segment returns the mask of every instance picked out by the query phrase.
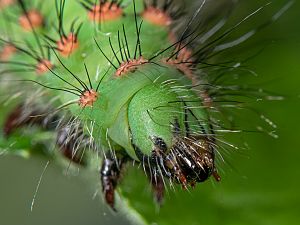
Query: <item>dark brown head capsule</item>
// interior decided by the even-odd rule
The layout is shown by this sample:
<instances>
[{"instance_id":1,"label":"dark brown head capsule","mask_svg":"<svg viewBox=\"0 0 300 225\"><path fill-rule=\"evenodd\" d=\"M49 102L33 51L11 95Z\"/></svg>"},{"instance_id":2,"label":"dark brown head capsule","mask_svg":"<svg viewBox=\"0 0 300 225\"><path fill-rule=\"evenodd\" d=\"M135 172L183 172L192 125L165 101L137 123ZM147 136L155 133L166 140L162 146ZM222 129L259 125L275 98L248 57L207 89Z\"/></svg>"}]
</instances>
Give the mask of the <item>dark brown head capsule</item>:
<instances>
[{"instance_id":1,"label":"dark brown head capsule","mask_svg":"<svg viewBox=\"0 0 300 225\"><path fill-rule=\"evenodd\" d=\"M198 182L202 182L208 179L212 174L219 181L220 178L217 174L214 163L214 149L210 144L208 139L204 137L186 137L183 139L179 139L164 160L166 168L170 171L172 178L183 185L185 189L189 183L192 187Z\"/></svg>"}]
</instances>

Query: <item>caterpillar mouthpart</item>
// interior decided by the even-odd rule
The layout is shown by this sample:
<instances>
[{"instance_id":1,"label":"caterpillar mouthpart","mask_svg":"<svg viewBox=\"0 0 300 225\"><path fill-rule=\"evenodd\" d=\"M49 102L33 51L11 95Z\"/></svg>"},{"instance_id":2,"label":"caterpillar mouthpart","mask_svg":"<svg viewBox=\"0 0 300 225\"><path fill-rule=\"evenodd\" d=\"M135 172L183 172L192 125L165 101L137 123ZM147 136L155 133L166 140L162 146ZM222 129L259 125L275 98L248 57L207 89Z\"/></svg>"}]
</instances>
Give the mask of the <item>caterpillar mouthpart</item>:
<instances>
[{"instance_id":1,"label":"caterpillar mouthpart","mask_svg":"<svg viewBox=\"0 0 300 225\"><path fill-rule=\"evenodd\" d=\"M221 179L217 172L215 165L215 157L214 150L209 143L211 141L206 138L202 137L186 137L177 139L179 140L172 146L170 150L167 150L164 140L160 138L155 138L155 147L152 152L151 156L146 156L142 154L140 149L135 146L135 148L138 153L140 160L147 164L146 167L151 167L152 170L150 175L157 174L182 185L183 189L187 189L189 184L193 188L197 183L204 182L213 175L216 181L220 181Z\"/></svg>"},{"instance_id":2,"label":"caterpillar mouthpart","mask_svg":"<svg viewBox=\"0 0 300 225\"><path fill-rule=\"evenodd\" d=\"M185 137L184 139L180 140L173 146L171 151L166 160L168 167L176 173L173 174L177 174L176 170L180 169L182 176L184 176L186 182L181 182L185 187L188 182L191 186L195 186L195 183L204 181L208 179L212 174L216 172L214 161L214 152L207 139L202 137ZM178 177L174 176L177 180L182 181ZM175 169L175 165L178 164Z\"/></svg>"}]
</instances>

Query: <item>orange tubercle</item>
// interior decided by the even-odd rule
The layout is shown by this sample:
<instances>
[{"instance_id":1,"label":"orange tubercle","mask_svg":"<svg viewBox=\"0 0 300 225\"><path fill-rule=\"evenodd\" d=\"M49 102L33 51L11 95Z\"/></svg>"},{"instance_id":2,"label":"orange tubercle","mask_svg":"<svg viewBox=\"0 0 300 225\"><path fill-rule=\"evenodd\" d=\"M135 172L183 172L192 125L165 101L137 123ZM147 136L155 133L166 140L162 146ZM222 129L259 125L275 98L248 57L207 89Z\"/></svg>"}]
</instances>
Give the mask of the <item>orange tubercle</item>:
<instances>
[{"instance_id":1,"label":"orange tubercle","mask_svg":"<svg viewBox=\"0 0 300 225\"><path fill-rule=\"evenodd\" d=\"M153 24L161 26L169 26L172 22L172 20L170 16L165 12L160 9L156 8L151 6L152 7L147 7L142 14L143 19Z\"/></svg>"},{"instance_id":2,"label":"orange tubercle","mask_svg":"<svg viewBox=\"0 0 300 225\"><path fill-rule=\"evenodd\" d=\"M0 0L0 9L4 8L15 3L15 0Z\"/></svg>"},{"instance_id":3,"label":"orange tubercle","mask_svg":"<svg viewBox=\"0 0 300 225\"><path fill-rule=\"evenodd\" d=\"M192 51L185 47L181 49L178 54L178 59L184 62L186 62L192 58Z\"/></svg>"},{"instance_id":4,"label":"orange tubercle","mask_svg":"<svg viewBox=\"0 0 300 225\"><path fill-rule=\"evenodd\" d=\"M59 52L62 56L67 57L72 53L79 47L79 43L77 38L74 33L70 33L67 37L62 37L57 43L57 47L59 51Z\"/></svg>"},{"instance_id":5,"label":"orange tubercle","mask_svg":"<svg viewBox=\"0 0 300 225\"><path fill-rule=\"evenodd\" d=\"M93 21L100 21L98 22L109 21L114 20L121 17L123 13L123 12L122 8L117 5L116 3L106 2L105 3L101 3L98 5L94 5L92 9L93 10L88 11L88 18Z\"/></svg>"},{"instance_id":6,"label":"orange tubercle","mask_svg":"<svg viewBox=\"0 0 300 225\"><path fill-rule=\"evenodd\" d=\"M48 60L46 59L44 59L40 61L36 66L36 73L39 75L41 75L47 72L51 69L53 68L53 64Z\"/></svg>"},{"instance_id":7,"label":"orange tubercle","mask_svg":"<svg viewBox=\"0 0 300 225\"><path fill-rule=\"evenodd\" d=\"M9 60L12 56L17 50L14 45L10 44L5 44L0 53L0 59L1 61L5 61Z\"/></svg>"},{"instance_id":8,"label":"orange tubercle","mask_svg":"<svg viewBox=\"0 0 300 225\"><path fill-rule=\"evenodd\" d=\"M84 92L81 96L78 102L78 103L81 108L86 108L84 107L88 106L92 107L94 103L95 103L98 98L98 93L94 90L88 90Z\"/></svg>"},{"instance_id":9,"label":"orange tubercle","mask_svg":"<svg viewBox=\"0 0 300 225\"><path fill-rule=\"evenodd\" d=\"M30 31L34 28L37 28L42 27L44 22L43 17L39 11L32 9L27 12L27 14L21 15L19 18L19 23L22 28L26 31Z\"/></svg>"},{"instance_id":10,"label":"orange tubercle","mask_svg":"<svg viewBox=\"0 0 300 225\"><path fill-rule=\"evenodd\" d=\"M115 74L118 78L119 77L129 72L132 72L136 70L138 66L144 64L148 62L148 60L147 60L142 57L140 57L140 58L127 61L122 63L118 69L117 70Z\"/></svg>"},{"instance_id":11,"label":"orange tubercle","mask_svg":"<svg viewBox=\"0 0 300 225\"><path fill-rule=\"evenodd\" d=\"M173 66L178 70L182 72L185 76L191 80L193 85L197 84L198 83L198 79L197 78L194 74L191 67L189 66L192 64L188 63L183 63L185 62L178 60L180 59L172 59L164 62L167 64Z\"/></svg>"},{"instance_id":12,"label":"orange tubercle","mask_svg":"<svg viewBox=\"0 0 300 225\"><path fill-rule=\"evenodd\" d=\"M173 66L177 69L183 73L191 80L194 85L198 83L198 79L197 78L194 74L192 69L193 63L190 61L192 57L192 51L191 51L185 47L179 51L177 56L176 58L172 58L168 60L166 59L162 60L167 64Z\"/></svg>"}]
</instances>

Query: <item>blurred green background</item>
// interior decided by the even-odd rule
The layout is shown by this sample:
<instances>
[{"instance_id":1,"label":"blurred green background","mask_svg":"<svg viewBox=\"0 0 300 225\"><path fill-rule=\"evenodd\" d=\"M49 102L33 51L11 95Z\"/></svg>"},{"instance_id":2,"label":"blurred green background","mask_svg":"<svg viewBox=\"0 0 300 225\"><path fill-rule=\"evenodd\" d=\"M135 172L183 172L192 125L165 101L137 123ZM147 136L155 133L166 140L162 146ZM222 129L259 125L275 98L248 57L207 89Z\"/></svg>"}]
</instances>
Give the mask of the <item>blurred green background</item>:
<instances>
[{"instance_id":1,"label":"blurred green background","mask_svg":"<svg viewBox=\"0 0 300 225\"><path fill-rule=\"evenodd\" d=\"M300 153L299 141L300 135L300 2L296 0L294 6L278 21L257 34L255 38L248 43L251 48L253 43L258 43L257 48L267 43L264 51L246 63L259 75L257 82L267 89L286 96L285 100L281 101L256 103L255 107L272 119L277 125L278 140L263 134L246 134L242 136L251 148L242 154L233 152L230 161L231 165L224 168L225 172L221 183L208 182L198 186L196 190L189 193L179 191L175 193L171 191L166 198L166 204L159 210L154 208L149 192L149 188L143 180L135 187L130 186L141 173L134 171L124 179L122 192L126 195L131 195L135 191L133 207L140 209L147 220L154 224L181 224L196 225L200 224L257 225L300 225L300 171L299 167ZM124 215L127 212L112 213L108 210L99 197L93 198L93 194L99 187L96 181L92 181L89 177L97 178L97 174L87 174L88 171L80 171L80 175L65 175L61 166L51 163L44 175L35 203L33 212L30 211L30 205L40 176L46 162L40 158L25 159L12 156L0 156L0 224L6 225L33 224L82 224L125 224L127 220ZM268 18L287 1L274 1L272 7L257 17L248 27L255 26L255 22ZM244 3L242 14L262 4L263 1L250 1ZM245 117L247 121L251 122L251 117Z\"/></svg>"}]
</instances>

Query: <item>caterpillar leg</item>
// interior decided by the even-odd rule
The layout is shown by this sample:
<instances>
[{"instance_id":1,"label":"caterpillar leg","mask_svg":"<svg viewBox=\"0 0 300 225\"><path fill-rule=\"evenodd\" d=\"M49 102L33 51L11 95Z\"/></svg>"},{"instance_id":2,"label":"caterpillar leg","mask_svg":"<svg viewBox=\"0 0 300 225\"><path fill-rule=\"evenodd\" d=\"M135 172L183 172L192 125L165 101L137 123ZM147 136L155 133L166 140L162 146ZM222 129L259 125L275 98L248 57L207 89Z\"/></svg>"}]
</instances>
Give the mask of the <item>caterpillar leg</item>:
<instances>
[{"instance_id":1,"label":"caterpillar leg","mask_svg":"<svg viewBox=\"0 0 300 225\"><path fill-rule=\"evenodd\" d=\"M36 109L30 109L22 104L21 104L19 105L13 109L7 117L4 124L3 131L5 136L8 137L18 128L28 125L32 124L33 125L38 125L48 130L53 130L55 127L54 121L58 120L57 116L40 116L38 115L42 115L46 112Z\"/></svg>"},{"instance_id":2,"label":"caterpillar leg","mask_svg":"<svg viewBox=\"0 0 300 225\"><path fill-rule=\"evenodd\" d=\"M109 156L103 160L103 162L100 173L101 180L102 186L102 191L106 202L115 212L116 210L114 206L115 202L115 197L114 193L120 179L121 171L126 161L124 157L120 159Z\"/></svg>"},{"instance_id":3,"label":"caterpillar leg","mask_svg":"<svg viewBox=\"0 0 300 225\"><path fill-rule=\"evenodd\" d=\"M148 169L147 174L152 186L152 189L154 196L155 201L160 205L162 205L164 199L165 187L162 175L158 174L157 171L153 172Z\"/></svg>"},{"instance_id":4,"label":"caterpillar leg","mask_svg":"<svg viewBox=\"0 0 300 225\"><path fill-rule=\"evenodd\" d=\"M18 106L9 114L5 121L3 129L3 134L4 132L5 137L8 137L16 128L20 126L20 122L18 118L20 118L21 114L21 106ZM25 122L24 120L23 124Z\"/></svg>"},{"instance_id":5,"label":"caterpillar leg","mask_svg":"<svg viewBox=\"0 0 300 225\"><path fill-rule=\"evenodd\" d=\"M81 150L83 149L86 142L88 138L84 136L83 135L82 130L73 130L68 127L64 127L58 130L56 144L59 149L64 156L76 164L85 165L86 163L83 158L83 154Z\"/></svg>"},{"instance_id":6,"label":"caterpillar leg","mask_svg":"<svg viewBox=\"0 0 300 225\"><path fill-rule=\"evenodd\" d=\"M56 130L60 119L58 115L48 115L47 112L38 109L34 107L27 107L22 104L20 104L12 110L6 119L4 124L3 131L4 135L8 138L16 129L24 127L30 125L34 125L39 126L47 130ZM58 148L62 154L73 162L83 165L85 164L82 159L82 155L80 149L82 149L88 138L84 136L81 129L72 129L67 126L59 129L57 133L57 137L56 144Z\"/></svg>"}]
</instances>

